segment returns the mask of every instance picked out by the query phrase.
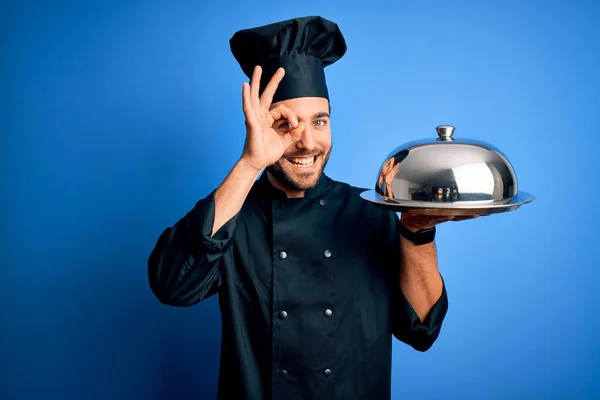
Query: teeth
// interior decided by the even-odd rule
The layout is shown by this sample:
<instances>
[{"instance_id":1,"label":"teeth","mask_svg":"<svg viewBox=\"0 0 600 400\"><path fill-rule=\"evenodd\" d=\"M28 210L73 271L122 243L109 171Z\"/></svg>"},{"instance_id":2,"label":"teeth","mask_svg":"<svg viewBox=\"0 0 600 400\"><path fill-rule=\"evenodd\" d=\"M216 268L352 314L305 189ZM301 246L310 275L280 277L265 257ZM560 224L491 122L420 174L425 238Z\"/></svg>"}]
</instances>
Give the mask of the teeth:
<instances>
[{"instance_id":1,"label":"teeth","mask_svg":"<svg viewBox=\"0 0 600 400\"><path fill-rule=\"evenodd\" d=\"M315 157L311 157L309 158L289 158L288 160L293 163L297 165L309 166L313 164L315 160Z\"/></svg>"}]
</instances>

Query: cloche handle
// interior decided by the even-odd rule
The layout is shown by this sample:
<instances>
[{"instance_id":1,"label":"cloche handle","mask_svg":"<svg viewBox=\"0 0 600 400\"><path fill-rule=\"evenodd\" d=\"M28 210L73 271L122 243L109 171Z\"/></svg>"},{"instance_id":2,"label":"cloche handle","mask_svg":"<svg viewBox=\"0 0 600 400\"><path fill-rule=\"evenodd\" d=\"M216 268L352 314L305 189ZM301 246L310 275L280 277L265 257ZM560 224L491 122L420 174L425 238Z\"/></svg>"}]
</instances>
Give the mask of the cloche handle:
<instances>
[{"instance_id":1,"label":"cloche handle","mask_svg":"<svg viewBox=\"0 0 600 400\"><path fill-rule=\"evenodd\" d=\"M436 130L438 134L438 140L445 141L449 141L453 140L452 136L455 129L455 127L448 125L444 125L436 127Z\"/></svg>"}]
</instances>

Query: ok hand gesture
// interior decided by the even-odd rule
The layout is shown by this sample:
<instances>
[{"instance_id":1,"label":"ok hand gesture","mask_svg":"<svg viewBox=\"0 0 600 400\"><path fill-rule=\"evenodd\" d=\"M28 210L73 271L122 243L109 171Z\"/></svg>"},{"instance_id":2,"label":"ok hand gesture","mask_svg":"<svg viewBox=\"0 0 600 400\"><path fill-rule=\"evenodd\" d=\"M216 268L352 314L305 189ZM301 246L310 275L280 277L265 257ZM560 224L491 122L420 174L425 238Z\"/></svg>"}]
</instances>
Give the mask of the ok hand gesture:
<instances>
[{"instance_id":1,"label":"ok hand gesture","mask_svg":"<svg viewBox=\"0 0 600 400\"><path fill-rule=\"evenodd\" d=\"M258 65L254 70L250 83L244 82L243 87L243 110L245 115L246 137L242 158L252 167L259 171L279 160L287 148L300 140L305 127L304 123L298 121L297 116L287 107L281 104L270 110L275 92L285 73L284 68L279 68L273 76L260 97L259 93L262 70ZM282 118L291 125L291 129L283 133L277 132L273 127L274 123Z\"/></svg>"}]
</instances>

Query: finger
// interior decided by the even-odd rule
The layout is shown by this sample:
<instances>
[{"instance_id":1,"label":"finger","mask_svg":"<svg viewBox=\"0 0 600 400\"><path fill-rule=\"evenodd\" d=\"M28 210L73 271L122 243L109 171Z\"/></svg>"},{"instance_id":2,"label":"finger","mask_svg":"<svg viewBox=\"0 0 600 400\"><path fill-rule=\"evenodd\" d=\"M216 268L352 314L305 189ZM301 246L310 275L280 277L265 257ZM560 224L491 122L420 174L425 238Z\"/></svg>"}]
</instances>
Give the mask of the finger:
<instances>
[{"instance_id":1,"label":"finger","mask_svg":"<svg viewBox=\"0 0 600 400\"><path fill-rule=\"evenodd\" d=\"M243 83L242 92L242 101L243 111L247 118L252 111L252 107L250 95L250 85L246 82Z\"/></svg>"},{"instance_id":2,"label":"finger","mask_svg":"<svg viewBox=\"0 0 600 400\"><path fill-rule=\"evenodd\" d=\"M454 217L454 221L460 221L472 219L478 218L480 216L474 215L476 216L458 216Z\"/></svg>"},{"instance_id":3,"label":"finger","mask_svg":"<svg viewBox=\"0 0 600 400\"><path fill-rule=\"evenodd\" d=\"M296 114L287 107L282 105L276 107L269 111L274 120L277 121L283 119L287 120L291 124L292 128L297 128L299 124L298 118L297 118Z\"/></svg>"},{"instance_id":4,"label":"finger","mask_svg":"<svg viewBox=\"0 0 600 400\"><path fill-rule=\"evenodd\" d=\"M285 71L281 66L275 73L267 85L260 98L260 103L263 110L268 110L273 100L274 95L279 84L282 80L285 74Z\"/></svg>"},{"instance_id":5,"label":"finger","mask_svg":"<svg viewBox=\"0 0 600 400\"><path fill-rule=\"evenodd\" d=\"M255 121L256 115L253 108L250 93L251 92L250 85L246 82L244 82L242 92L242 101L243 111L245 116L245 120L246 124L252 125Z\"/></svg>"},{"instance_id":6,"label":"finger","mask_svg":"<svg viewBox=\"0 0 600 400\"><path fill-rule=\"evenodd\" d=\"M290 145L294 144L300 140L305 129L305 125L304 122L300 122L297 127L297 128L292 129L283 136L283 140L285 141L287 147Z\"/></svg>"},{"instance_id":7,"label":"finger","mask_svg":"<svg viewBox=\"0 0 600 400\"><path fill-rule=\"evenodd\" d=\"M254 69L250 84L251 90L251 94L250 92L252 104L255 109L258 110L260 106L259 96L260 84L262 72L262 68L258 64Z\"/></svg>"},{"instance_id":8,"label":"finger","mask_svg":"<svg viewBox=\"0 0 600 400\"><path fill-rule=\"evenodd\" d=\"M425 221L428 223L433 224L439 224L453 219L455 217L451 216L444 216L442 217L429 218Z\"/></svg>"},{"instance_id":9,"label":"finger","mask_svg":"<svg viewBox=\"0 0 600 400\"><path fill-rule=\"evenodd\" d=\"M454 218L453 216L437 216L421 215L418 214L414 215L414 222L424 225L429 226L445 222Z\"/></svg>"},{"instance_id":10,"label":"finger","mask_svg":"<svg viewBox=\"0 0 600 400\"><path fill-rule=\"evenodd\" d=\"M386 173L390 170L393 160L393 159L390 159L383 165L382 170L382 174L388 174Z\"/></svg>"}]
</instances>

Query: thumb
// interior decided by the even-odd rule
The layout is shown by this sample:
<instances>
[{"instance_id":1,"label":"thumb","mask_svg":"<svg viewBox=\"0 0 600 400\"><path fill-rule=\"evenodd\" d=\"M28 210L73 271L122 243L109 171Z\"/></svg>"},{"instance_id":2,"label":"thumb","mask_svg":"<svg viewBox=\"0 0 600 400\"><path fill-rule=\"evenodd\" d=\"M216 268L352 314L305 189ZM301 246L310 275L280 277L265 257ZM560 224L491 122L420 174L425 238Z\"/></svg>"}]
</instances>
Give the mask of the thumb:
<instances>
[{"instance_id":1,"label":"thumb","mask_svg":"<svg viewBox=\"0 0 600 400\"><path fill-rule=\"evenodd\" d=\"M303 122L299 122L297 127L292 129L283 136L287 143L288 141L288 145L294 144L300 140L305 129L305 123Z\"/></svg>"}]
</instances>

